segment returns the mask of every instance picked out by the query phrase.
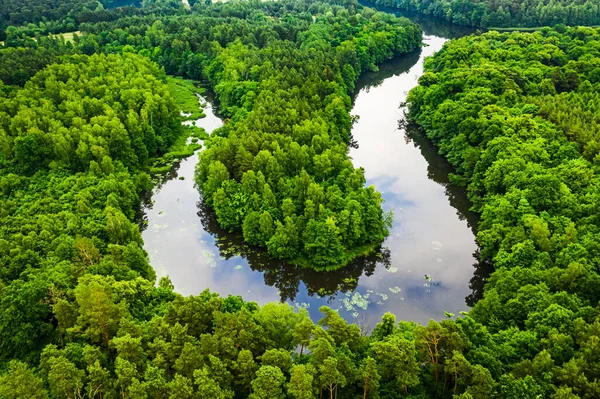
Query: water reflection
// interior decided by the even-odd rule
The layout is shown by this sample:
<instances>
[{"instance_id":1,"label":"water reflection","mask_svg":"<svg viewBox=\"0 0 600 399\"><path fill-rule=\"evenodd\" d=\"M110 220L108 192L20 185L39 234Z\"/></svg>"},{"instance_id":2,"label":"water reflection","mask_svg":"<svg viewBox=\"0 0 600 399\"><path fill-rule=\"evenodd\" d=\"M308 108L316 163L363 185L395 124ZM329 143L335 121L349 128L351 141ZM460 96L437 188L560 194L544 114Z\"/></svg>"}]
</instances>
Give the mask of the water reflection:
<instances>
[{"instance_id":1,"label":"water reflection","mask_svg":"<svg viewBox=\"0 0 600 399\"><path fill-rule=\"evenodd\" d=\"M292 265L273 259L261 249L252 247L245 244L240 234L230 233L220 228L217 222L214 212L202 201L198 203L199 215L204 230L209 232L216 238L215 242L223 262L242 257L253 270L262 272L266 284L277 288L281 301L296 302L298 293L303 289L309 297L318 296L325 298L330 301L335 299L337 293L352 291L356 289L360 275L371 276L378 265L389 268L389 250L381 249L374 255L356 260L341 270L325 273L315 272L314 270L298 268Z\"/></svg>"},{"instance_id":2,"label":"water reflection","mask_svg":"<svg viewBox=\"0 0 600 399\"><path fill-rule=\"evenodd\" d=\"M218 226L213 212L205 206L193 184L196 156L183 160L164 183L156 189L146 209L147 228L143 233L146 248L158 275L169 275L178 291L184 294L196 294L207 288L224 295L233 294L261 303L280 300L308 308L314 319L319 317L318 308L324 304L339 310L344 317L372 325L388 310L400 318L423 322L431 318L440 319L445 311L457 312L466 309L465 296L470 294L469 281L473 276L473 254L476 248L473 232L478 219L469 212L463 189L449 185L447 175L452 169L419 131L398 126L404 111L398 108L422 72L424 58L439 50L447 39L429 35L422 50L382 65L378 72L366 74L358 83L352 114L360 116L351 133L360 146L349 150L355 166L365 168L368 184L374 184L385 198L385 208L394 210L395 216L390 236L376 254L356 260L345 268L336 272L320 273L295 267L272 259L261 250L247 246L239 235L227 233ZM210 132L222 124L209 106L205 111L207 116L196 124Z\"/></svg>"}]
</instances>

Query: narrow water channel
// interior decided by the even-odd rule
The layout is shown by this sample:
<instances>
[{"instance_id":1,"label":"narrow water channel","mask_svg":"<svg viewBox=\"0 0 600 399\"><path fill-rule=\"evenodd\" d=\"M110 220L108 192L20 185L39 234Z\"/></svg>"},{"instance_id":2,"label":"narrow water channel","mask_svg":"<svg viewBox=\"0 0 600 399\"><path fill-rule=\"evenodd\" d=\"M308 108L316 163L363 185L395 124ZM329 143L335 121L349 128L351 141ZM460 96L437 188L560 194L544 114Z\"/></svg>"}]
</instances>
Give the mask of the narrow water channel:
<instances>
[{"instance_id":1,"label":"narrow water channel","mask_svg":"<svg viewBox=\"0 0 600 399\"><path fill-rule=\"evenodd\" d=\"M198 293L207 288L224 296L233 294L262 304L271 301L286 301L294 305L308 308L314 319L320 318L318 308L323 305L339 310L343 317L373 326L387 310L393 313L400 319L427 322L430 318L441 319L446 311L456 313L467 308L464 298L471 293L469 283L475 272L473 254L476 249L473 232L477 218L468 211L469 206L464 191L448 184L447 175L452 169L419 131L405 131L399 124L405 118L399 106L422 73L424 59L439 50L448 38L470 33L463 29L420 19L425 35L425 47L420 51L386 63L377 72L365 74L358 83L352 114L361 117L351 131L359 147L351 150L350 154L356 167L364 167L369 184L373 184L384 196L386 210L393 209L395 216L392 230L381 251L372 257L358 259L342 270L330 273L320 273L304 270L270 259L265 253L245 246L239 236L222 231L218 226L213 213L204 206L193 182L196 156L186 159L157 187L145 212L148 224L143 234L145 247L158 276L169 275L177 291L185 295ZM196 122L210 132L222 124L209 105L205 110L206 117Z\"/></svg>"}]
</instances>

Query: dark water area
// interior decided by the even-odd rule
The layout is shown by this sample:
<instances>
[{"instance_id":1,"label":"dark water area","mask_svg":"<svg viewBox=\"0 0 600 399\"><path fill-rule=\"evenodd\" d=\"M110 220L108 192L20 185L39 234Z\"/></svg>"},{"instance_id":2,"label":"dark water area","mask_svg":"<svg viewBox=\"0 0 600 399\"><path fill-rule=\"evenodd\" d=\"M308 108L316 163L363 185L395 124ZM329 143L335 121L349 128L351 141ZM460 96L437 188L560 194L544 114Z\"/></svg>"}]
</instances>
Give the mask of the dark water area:
<instances>
[{"instance_id":1,"label":"dark water area","mask_svg":"<svg viewBox=\"0 0 600 399\"><path fill-rule=\"evenodd\" d=\"M359 148L350 148L350 154L356 167L364 167L368 185L373 184L383 194L385 210L393 210L395 216L390 235L376 254L358 259L340 271L323 273L298 268L272 259L262 250L245 245L239 235L228 233L219 228L213 212L207 209L193 183L196 156L183 160L156 188L145 210L147 226L143 233L145 247L158 276L169 275L177 291L185 295L197 294L207 288L224 296L231 294L262 304L272 301L285 301L295 306L307 308L315 320L319 318L319 307L325 305L338 310L347 320L373 326L387 310L397 315L398 319L426 322L431 318L442 319L445 310L454 313L468 309L467 301L472 302L480 293L486 271L476 269L474 230L478 218L467 210L470 206L463 189L449 184L448 175L453 169L420 131L404 124L404 110L399 107L422 73L424 59L438 51L449 38L473 32L461 27L449 27L435 21L423 25L425 46L419 51L385 63L375 72L366 73L357 84L352 114L360 116L351 133ZM207 117L196 122L210 132L222 124L210 105L205 110Z\"/></svg>"}]
</instances>

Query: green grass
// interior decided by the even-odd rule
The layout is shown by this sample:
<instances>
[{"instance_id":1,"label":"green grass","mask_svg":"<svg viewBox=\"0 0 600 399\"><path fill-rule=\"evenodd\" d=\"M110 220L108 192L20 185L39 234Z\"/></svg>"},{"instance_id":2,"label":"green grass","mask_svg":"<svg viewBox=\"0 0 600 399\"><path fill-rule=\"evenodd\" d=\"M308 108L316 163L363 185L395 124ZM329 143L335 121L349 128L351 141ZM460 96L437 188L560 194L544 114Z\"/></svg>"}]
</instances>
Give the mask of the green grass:
<instances>
[{"instance_id":1,"label":"green grass","mask_svg":"<svg viewBox=\"0 0 600 399\"><path fill-rule=\"evenodd\" d=\"M188 137L197 138L195 139L205 140L209 138L209 136L205 129L200 127L194 126L185 126L185 131L186 129L189 133L188 132Z\"/></svg>"},{"instance_id":2,"label":"green grass","mask_svg":"<svg viewBox=\"0 0 600 399\"><path fill-rule=\"evenodd\" d=\"M184 117L188 120L194 120L202 118L206 116L202 111L199 105L197 94L201 94L206 90L203 88L198 88L193 81L184 79L177 77L167 76L167 84L181 112L192 115Z\"/></svg>"},{"instance_id":3,"label":"green grass","mask_svg":"<svg viewBox=\"0 0 600 399\"><path fill-rule=\"evenodd\" d=\"M58 37L63 36L65 40L65 42L73 42L74 36L76 34L81 37L82 34L81 31L73 31L75 32L71 32L56 34L52 34L48 36L53 37Z\"/></svg>"},{"instance_id":4,"label":"green grass","mask_svg":"<svg viewBox=\"0 0 600 399\"><path fill-rule=\"evenodd\" d=\"M159 165L150 167L148 171L151 175L162 175L168 173L171 169L173 165L172 163L168 163L170 164L163 165Z\"/></svg>"},{"instance_id":5,"label":"green grass","mask_svg":"<svg viewBox=\"0 0 600 399\"><path fill-rule=\"evenodd\" d=\"M179 137L171 145L168 152L159 157L152 159L148 170L151 175L158 175L168 173L171 169L175 161L186 158L193 155L197 151L203 147L198 140L206 140L209 136L205 129L195 126L183 125ZM167 76L167 84L178 106L181 111L191 115L183 118L187 120L195 120L206 116L201 109L197 94L202 94L206 89L196 87L193 81L184 79L177 77ZM188 138L192 138L191 143L188 143Z\"/></svg>"}]
</instances>

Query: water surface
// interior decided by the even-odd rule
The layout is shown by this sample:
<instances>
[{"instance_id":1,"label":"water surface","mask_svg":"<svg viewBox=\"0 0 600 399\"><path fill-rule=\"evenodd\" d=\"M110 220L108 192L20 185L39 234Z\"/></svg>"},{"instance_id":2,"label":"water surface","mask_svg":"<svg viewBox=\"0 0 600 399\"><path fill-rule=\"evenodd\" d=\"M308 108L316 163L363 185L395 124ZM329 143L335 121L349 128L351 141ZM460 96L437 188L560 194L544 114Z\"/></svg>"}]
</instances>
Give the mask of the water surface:
<instances>
[{"instance_id":1,"label":"water surface","mask_svg":"<svg viewBox=\"0 0 600 399\"><path fill-rule=\"evenodd\" d=\"M449 185L447 176L452 169L420 131L399 127L404 119L403 110L399 106L422 73L424 59L440 49L448 37L459 36L470 31L435 22L423 23L426 45L422 50L383 64L378 72L366 73L358 83L352 114L360 116L351 133L358 146L349 151L356 167L364 167L368 184L374 184L384 197L386 210L393 210L395 215L390 235L376 255L356 260L342 270L329 273L319 273L301 269L270 259L264 252L245 246L239 236L220 229L212 212L204 206L192 180L197 157L186 158L156 189L146 210L148 225L143 234L146 249L159 276L169 275L179 293L196 294L207 288L223 295L233 294L261 303L280 300L308 308L315 319L319 317L318 308L323 305L338 309L344 317L372 326L387 311L393 312L398 318L422 322L443 317L444 311L456 312L468 309L464 298L472 293L468 282L474 277L473 254L476 249L473 232L477 218L468 212L469 204L462 189ZM209 104L205 111L207 116L196 124L210 132L221 124Z\"/></svg>"}]
</instances>

